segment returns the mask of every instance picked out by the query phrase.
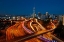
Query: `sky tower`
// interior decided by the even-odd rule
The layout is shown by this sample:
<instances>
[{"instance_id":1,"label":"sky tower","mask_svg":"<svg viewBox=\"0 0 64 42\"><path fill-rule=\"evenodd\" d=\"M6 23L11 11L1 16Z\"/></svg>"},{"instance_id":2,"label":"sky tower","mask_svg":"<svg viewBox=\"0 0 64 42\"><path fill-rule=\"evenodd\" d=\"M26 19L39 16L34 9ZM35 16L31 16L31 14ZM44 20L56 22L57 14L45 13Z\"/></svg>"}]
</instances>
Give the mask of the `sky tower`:
<instances>
[{"instance_id":1,"label":"sky tower","mask_svg":"<svg viewBox=\"0 0 64 42\"><path fill-rule=\"evenodd\" d=\"M35 7L33 7L33 14L35 14Z\"/></svg>"},{"instance_id":2,"label":"sky tower","mask_svg":"<svg viewBox=\"0 0 64 42\"><path fill-rule=\"evenodd\" d=\"M36 15L35 12L35 7L33 7L33 17L34 19Z\"/></svg>"}]
</instances>

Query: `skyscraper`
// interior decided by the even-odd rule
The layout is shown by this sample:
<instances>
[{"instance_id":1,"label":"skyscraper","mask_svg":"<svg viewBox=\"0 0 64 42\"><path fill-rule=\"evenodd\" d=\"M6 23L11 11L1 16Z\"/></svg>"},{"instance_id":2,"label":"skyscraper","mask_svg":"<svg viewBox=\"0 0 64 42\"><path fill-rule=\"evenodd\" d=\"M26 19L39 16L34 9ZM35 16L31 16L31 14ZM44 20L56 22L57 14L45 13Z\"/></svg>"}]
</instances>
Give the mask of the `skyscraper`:
<instances>
[{"instance_id":1,"label":"skyscraper","mask_svg":"<svg viewBox=\"0 0 64 42\"><path fill-rule=\"evenodd\" d=\"M38 16L41 20L42 15L39 11L38 14Z\"/></svg>"},{"instance_id":2,"label":"skyscraper","mask_svg":"<svg viewBox=\"0 0 64 42\"><path fill-rule=\"evenodd\" d=\"M64 14L63 16L63 26L64 24Z\"/></svg>"},{"instance_id":3,"label":"skyscraper","mask_svg":"<svg viewBox=\"0 0 64 42\"><path fill-rule=\"evenodd\" d=\"M33 9L33 17L34 19L36 15L35 10L35 6Z\"/></svg>"},{"instance_id":4,"label":"skyscraper","mask_svg":"<svg viewBox=\"0 0 64 42\"><path fill-rule=\"evenodd\" d=\"M49 13L47 11L45 15L46 17L44 18L49 18Z\"/></svg>"},{"instance_id":5,"label":"skyscraper","mask_svg":"<svg viewBox=\"0 0 64 42\"><path fill-rule=\"evenodd\" d=\"M48 14L48 12L46 12L46 17Z\"/></svg>"}]
</instances>

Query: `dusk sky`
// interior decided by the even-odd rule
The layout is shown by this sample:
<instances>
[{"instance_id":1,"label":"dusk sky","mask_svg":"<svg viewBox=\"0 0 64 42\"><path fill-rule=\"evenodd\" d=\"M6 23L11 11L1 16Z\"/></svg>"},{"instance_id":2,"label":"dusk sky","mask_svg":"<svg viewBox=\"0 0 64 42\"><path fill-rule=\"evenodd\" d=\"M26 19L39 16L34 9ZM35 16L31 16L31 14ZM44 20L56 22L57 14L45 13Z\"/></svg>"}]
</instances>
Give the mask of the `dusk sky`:
<instances>
[{"instance_id":1,"label":"dusk sky","mask_svg":"<svg viewBox=\"0 0 64 42\"><path fill-rule=\"evenodd\" d=\"M51 14L64 14L64 0L0 0L0 14L10 14L14 15L12 14L16 15L14 14L19 15L17 14L22 15L24 14L29 15L31 13L32 15L33 11L33 7L35 6L36 10L36 13L41 12L43 14L47 12L49 12Z\"/></svg>"}]
</instances>

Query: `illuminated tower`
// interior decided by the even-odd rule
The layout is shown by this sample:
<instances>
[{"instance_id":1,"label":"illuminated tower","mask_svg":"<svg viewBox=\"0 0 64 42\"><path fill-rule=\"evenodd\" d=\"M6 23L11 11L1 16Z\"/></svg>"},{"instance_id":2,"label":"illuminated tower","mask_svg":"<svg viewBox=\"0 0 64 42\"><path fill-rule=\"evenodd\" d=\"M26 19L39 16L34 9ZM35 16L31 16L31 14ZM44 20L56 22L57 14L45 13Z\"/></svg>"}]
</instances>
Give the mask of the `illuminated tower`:
<instances>
[{"instance_id":1,"label":"illuminated tower","mask_svg":"<svg viewBox=\"0 0 64 42\"><path fill-rule=\"evenodd\" d=\"M50 16L48 12L46 12L46 18L50 18L48 17Z\"/></svg>"},{"instance_id":2,"label":"illuminated tower","mask_svg":"<svg viewBox=\"0 0 64 42\"><path fill-rule=\"evenodd\" d=\"M48 12L46 12L46 17L48 14Z\"/></svg>"},{"instance_id":3,"label":"illuminated tower","mask_svg":"<svg viewBox=\"0 0 64 42\"><path fill-rule=\"evenodd\" d=\"M33 17L34 19L36 15L35 12L35 6L33 9Z\"/></svg>"}]
</instances>

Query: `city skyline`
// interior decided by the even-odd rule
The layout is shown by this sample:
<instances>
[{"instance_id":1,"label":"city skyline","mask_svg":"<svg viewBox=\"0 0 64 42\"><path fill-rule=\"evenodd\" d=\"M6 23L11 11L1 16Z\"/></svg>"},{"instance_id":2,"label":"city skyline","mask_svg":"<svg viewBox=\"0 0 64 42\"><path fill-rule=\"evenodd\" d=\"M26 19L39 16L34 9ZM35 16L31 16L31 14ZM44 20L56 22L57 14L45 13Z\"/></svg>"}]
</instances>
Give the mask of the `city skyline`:
<instances>
[{"instance_id":1,"label":"city skyline","mask_svg":"<svg viewBox=\"0 0 64 42\"><path fill-rule=\"evenodd\" d=\"M37 14L39 12L43 13L41 14L46 14L44 13L49 12L51 14L57 14L55 15L60 14L64 14L64 0L0 0L0 14L5 14L18 15L29 15L33 13L33 7L35 7L36 13Z\"/></svg>"}]
</instances>

